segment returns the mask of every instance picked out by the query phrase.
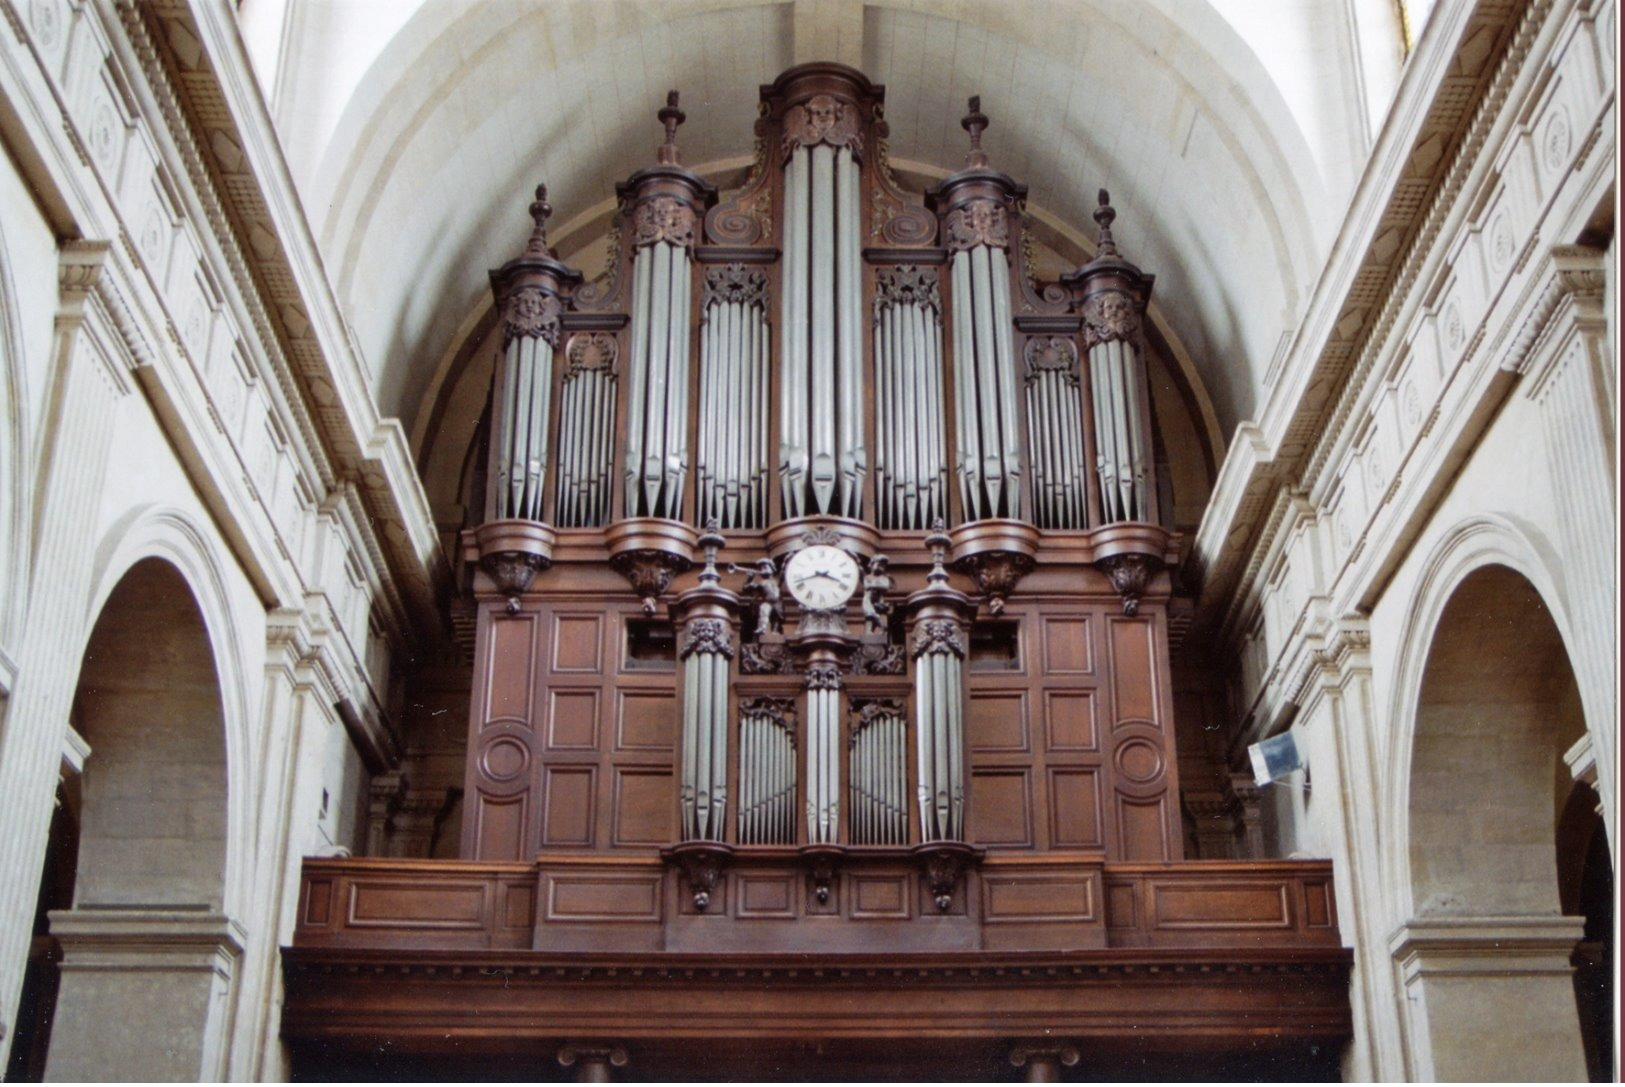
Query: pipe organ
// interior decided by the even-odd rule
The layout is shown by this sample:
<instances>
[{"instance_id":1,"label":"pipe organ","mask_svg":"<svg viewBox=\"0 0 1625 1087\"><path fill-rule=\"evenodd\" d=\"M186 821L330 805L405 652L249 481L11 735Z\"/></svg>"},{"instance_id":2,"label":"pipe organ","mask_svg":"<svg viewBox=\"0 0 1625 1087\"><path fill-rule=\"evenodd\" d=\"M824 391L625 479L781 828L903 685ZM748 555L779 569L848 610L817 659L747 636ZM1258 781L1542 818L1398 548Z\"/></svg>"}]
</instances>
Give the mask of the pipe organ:
<instances>
[{"instance_id":1,"label":"pipe organ","mask_svg":"<svg viewBox=\"0 0 1625 1087\"><path fill-rule=\"evenodd\" d=\"M753 166L739 186L722 192L681 163L677 93L657 113L665 132L652 164L619 184L605 273L590 281L549 248L547 191L539 188L524 250L490 276L502 337L494 363L478 522L463 534L465 583L477 605L459 861L308 860L293 961L314 964L289 984L289 1014L316 1031L412 992L472 1045L557 1038L566 1064L601 1051L601 1070L651 1051L723 1054L684 1040L841 1039L879 1054L912 1039L967 1059L997 1041L1015 1064L1054 1070L1079 1058L1067 1036L1098 1046L1202 1045L1226 1032L1260 1045L1256 1024L1303 1006L1284 1038L1345 1038L1347 954L1339 948L1329 867L1315 863L1184 861L1169 651L1169 602L1178 541L1157 521L1160 449L1146 372L1145 312L1154 280L1120 254L1103 190L1094 258L1049 282L1032 265L1024 187L995 168L981 142L989 120L971 99L964 166L916 196L893 176L883 89L847 67L815 63L762 87ZM698 1072L755 1079L756 1066L725 1065ZM852 1015L854 987L874 996L874 1014Z\"/></svg>"}]
</instances>

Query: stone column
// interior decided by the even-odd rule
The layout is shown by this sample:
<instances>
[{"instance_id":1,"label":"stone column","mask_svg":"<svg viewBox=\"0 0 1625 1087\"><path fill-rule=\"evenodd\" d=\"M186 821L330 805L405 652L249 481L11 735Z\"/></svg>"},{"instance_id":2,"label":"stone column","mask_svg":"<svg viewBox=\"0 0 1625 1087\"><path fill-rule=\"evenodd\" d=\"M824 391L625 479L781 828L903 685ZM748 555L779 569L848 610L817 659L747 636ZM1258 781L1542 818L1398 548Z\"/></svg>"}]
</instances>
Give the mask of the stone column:
<instances>
[{"instance_id":1,"label":"stone column","mask_svg":"<svg viewBox=\"0 0 1625 1087\"><path fill-rule=\"evenodd\" d=\"M1413 918L1392 935L1388 945L1402 976L1403 993L1410 1013L1411 1064L1405 1078L1422 1081L1585 1081L1587 1071L1574 996L1570 955L1584 929L1581 918L1548 916L1468 917Z\"/></svg>"},{"instance_id":2,"label":"stone column","mask_svg":"<svg viewBox=\"0 0 1625 1087\"><path fill-rule=\"evenodd\" d=\"M95 556L83 536L99 505L117 402L133 390L126 374L80 333L88 322L100 322L115 309L130 323L124 303L105 286L103 268L108 242L65 242L59 257L59 303L50 369L53 385L49 396L58 409L40 443L47 472L34 540L35 554L25 627L29 635L19 643L16 676L0 738L0 797L5 797L6 833L0 835L0 1023L10 1035L23 978L63 744L88 623L85 614ZM125 339L133 357L150 360L152 349L133 332ZM103 330L108 342L118 342L125 328L116 321ZM99 293L103 307L88 304Z\"/></svg>"},{"instance_id":3,"label":"stone column","mask_svg":"<svg viewBox=\"0 0 1625 1087\"><path fill-rule=\"evenodd\" d=\"M96 1080L197 1081L220 1080L226 1076L227 1040L222 1026L231 1016L231 985L243 951L245 933L232 919L211 911L122 908L52 911L51 930L62 945L61 981L46 1072L47 1080L57 1082Z\"/></svg>"}]
</instances>

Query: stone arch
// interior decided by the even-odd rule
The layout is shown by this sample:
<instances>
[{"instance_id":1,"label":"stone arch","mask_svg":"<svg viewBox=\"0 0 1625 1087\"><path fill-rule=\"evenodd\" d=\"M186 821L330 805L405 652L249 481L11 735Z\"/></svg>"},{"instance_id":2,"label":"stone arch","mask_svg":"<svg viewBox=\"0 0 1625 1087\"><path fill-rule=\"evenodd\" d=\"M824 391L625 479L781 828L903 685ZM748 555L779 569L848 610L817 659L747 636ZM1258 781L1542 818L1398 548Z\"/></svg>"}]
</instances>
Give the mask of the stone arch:
<instances>
[{"instance_id":1,"label":"stone arch","mask_svg":"<svg viewBox=\"0 0 1625 1087\"><path fill-rule=\"evenodd\" d=\"M25 426L27 409L20 309L11 277L11 260L5 232L0 228L0 649L12 649L28 597L27 586L28 485L24 474L28 444ZM0 718L3 718L3 690L0 690Z\"/></svg>"},{"instance_id":2,"label":"stone arch","mask_svg":"<svg viewBox=\"0 0 1625 1087\"><path fill-rule=\"evenodd\" d=\"M1558 878L1560 816L1576 784L1562 756L1588 733L1562 618L1553 608L1558 588L1534 544L1509 521L1487 516L1466 522L1447 537L1425 570L1404 633L1396 692L1393 825L1386 850L1396 917L1403 920L1390 942L1401 991L1412 1079L1585 1078L1585 1063L1574 1003L1569 956L1581 934L1581 919L1563 917Z\"/></svg>"},{"instance_id":3,"label":"stone arch","mask_svg":"<svg viewBox=\"0 0 1625 1087\"><path fill-rule=\"evenodd\" d=\"M246 865L242 671L219 563L208 541L182 512L134 510L107 536L91 606L71 721L89 747L82 774L67 792L79 825L71 907L50 912L50 932L62 946L61 980L45 1069L51 1079L218 1079L224 1075L234 1007L234 984L246 937L235 917L243 899L235 885Z\"/></svg>"}]
</instances>

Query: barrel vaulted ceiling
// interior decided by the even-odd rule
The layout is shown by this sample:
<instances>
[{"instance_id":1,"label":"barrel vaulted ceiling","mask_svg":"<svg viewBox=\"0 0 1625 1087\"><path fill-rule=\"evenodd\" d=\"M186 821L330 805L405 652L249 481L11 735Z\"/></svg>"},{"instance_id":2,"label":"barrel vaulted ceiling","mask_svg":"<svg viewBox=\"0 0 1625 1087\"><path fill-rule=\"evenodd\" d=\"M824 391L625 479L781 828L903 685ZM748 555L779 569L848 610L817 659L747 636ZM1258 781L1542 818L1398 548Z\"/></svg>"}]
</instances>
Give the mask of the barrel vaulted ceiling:
<instances>
[{"instance_id":1,"label":"barrel vaulted ceiling","mask_svg":"<svg viewBox=\"0 0 1625 1087\"><path fill-rule=\"evenodd\" d=\"M256 22L278 0L247 0L243 22L325 263L370 370L380 408L416 429L449 360L490 306L486 272L517 253L528 231L530 188L545 179L565 252L606 222L616 181L651 162L660 131L652 116L669 88L680 88L688 122L679 135L686 165L721 175L749 161L758 86L793 64L822 58L848 63L886 86L893 159L906 173L938 176L962 164L965 142L958 120L971 93L994 122L985 140L995 165L1031 187L1031 205L1087 240L1097 188L1111 189L1121 249L1157 277L1156 318L1198 376L1223 436L1258 408L1274 361L1332 244L1369 143L1348 0L1026 0L1004 3L963 0L791 0L767 4L719 0L379 3L374 0L295 5L277 48L256 43Z\"/></svg>"}]
</instances>

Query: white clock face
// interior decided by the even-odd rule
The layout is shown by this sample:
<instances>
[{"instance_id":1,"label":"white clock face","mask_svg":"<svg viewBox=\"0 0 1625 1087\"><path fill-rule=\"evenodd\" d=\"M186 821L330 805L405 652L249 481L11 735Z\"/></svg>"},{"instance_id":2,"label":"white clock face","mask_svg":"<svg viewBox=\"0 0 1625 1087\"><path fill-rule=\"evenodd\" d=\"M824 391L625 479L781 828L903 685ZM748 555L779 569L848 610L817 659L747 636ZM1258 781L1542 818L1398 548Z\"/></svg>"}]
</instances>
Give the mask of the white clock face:
<instances>
[{"instance_id":1,"label":"white clock face","mask_svg":"<svg viewBox=\"0 0 1625 1087\"><path fill-rule=\"evenodd\" d=\"M809 546L795 553L786 564L784 576L789 592L805 608L818 611L831 610L841 607L848 601L858 586L861 577L859 567L852 557L837 547L821 544Z\"/></svg>"}]
</instances>

